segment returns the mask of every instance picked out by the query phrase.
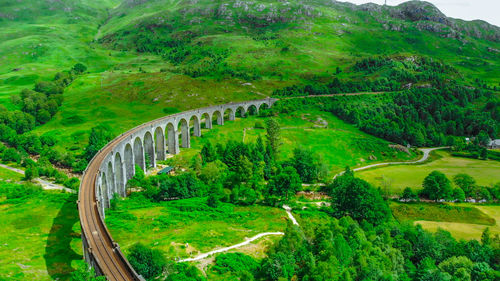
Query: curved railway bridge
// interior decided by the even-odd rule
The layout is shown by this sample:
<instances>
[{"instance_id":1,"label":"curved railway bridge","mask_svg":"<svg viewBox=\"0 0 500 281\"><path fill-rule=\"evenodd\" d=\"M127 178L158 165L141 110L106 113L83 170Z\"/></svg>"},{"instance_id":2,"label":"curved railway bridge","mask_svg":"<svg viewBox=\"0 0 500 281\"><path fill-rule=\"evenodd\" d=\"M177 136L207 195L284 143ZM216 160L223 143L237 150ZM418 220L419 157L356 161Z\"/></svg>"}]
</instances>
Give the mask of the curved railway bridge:
<instances>
[{"instance_id":1,"label":"curved railway bridge","mask_svg":"<svg viewBox=\"0 0 500 281\"><path fill-rule=\"evenodd\" d=\"M257 113L261 109L271 107L277 99L267 99L225 104L187 111L163 117L143 124L115 138L96 154L89 164L83 175L79 192L78 205L82 234L82 241L85 259L90 266L94 268L98 275L104 275L109 280L145 280L136 273L123 254L119 246L112 238L104 222L105 211L113 194L117 193L121 196L126 196L126 182L134 176L136 164L145 171L147 162L156 167L156 161L165 160L167 154L178 154L180 147L189 148L191 135L201 137L201 125L203 121L206 129L212 129L212 120L216 120L217 125L223 125L226 115L228 120L234 120L237 112L244 116L251 111Z\"/></svg>"}]
</instances>

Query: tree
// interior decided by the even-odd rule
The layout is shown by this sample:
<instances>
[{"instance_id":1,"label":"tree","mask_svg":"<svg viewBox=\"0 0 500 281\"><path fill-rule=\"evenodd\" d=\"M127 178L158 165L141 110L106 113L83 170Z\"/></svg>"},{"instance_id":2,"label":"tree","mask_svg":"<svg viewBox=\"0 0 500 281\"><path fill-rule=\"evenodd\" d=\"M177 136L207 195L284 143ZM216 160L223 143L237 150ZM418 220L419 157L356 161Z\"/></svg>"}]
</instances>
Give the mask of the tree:
<instances>
[{"instance_id":1,"label":"tree","mask_svg":"<svg viewBox=\"0 0 500 281\"><path fill-rule=\"evenodd\" d=\"M150 248L140 243L138 243L133 245L130 249L130 253L127 257L130 263L137 272L145 278L149 280L153 280L162 273L167 264L166 258L163 256L163 252L159 250Z\"/></svg>"},{"instance_id":2,"label":"tree","mask_svg":"<svg viewBox=\"0 0 500 281\"><path fill-rule=\"evenodd\" d=\"M439 268L443 271L447 273L456 278L455 280L471 280L471 272L473 268L473 262L468 258L464 256L454 256L447 259L439 264Z\"/></svg>"},{"instance_id":3,"label":"tree","mask_svg":"<svg viewBox=\"0 0 500 281\"><path fill-rule=\"evenodd\" d=\"M401 201L406 201L404 202L413 201L417 201L419 200L418 196L410 187L406 187L403 192L400 198Z\"/></svg>"},{"instance_id":4,"label":"tree","mask_svg":"<svg viewBox=\"0 0 500 281\"><path fill-rule=\"evenodd\" d=\"M89 138L89 142L85 150L85 160L90 161L96 153L108 143L112 138L110 127L102 125L98 125L100 126L92 127Z\"/></svg>"},{"instance_id":5,"label":"tree","mask_svg":"<svg viewBox=\"0 0 500 281\"><path fill-rule=\"evenodd\" d=\"M201 152L201 154L203 162L204 163L212 162L216 160L217 158L217 150L212 145L210 142L208 142L202 147Z\"/></svg>"},{"instance_id":6,"label":"tree","mask_svg":"<svg viewBox=\"0 0 500 281\"><path fill-rule=\"evenodd\" d=\"M293 152L293 157L289 161L290 165L294 167L301 178L302 182L310 183L318 179L319 171L319 166L315 158L315 154L309 149L301 148L296 148Z\"/></svg>"},{"instance_id":7,"label":"tree","mask_svg":"<svg viewBox=\"0 0 500 281\"><path fill-rule=\"evenodd\" d=\"M270 179L268 186L271 194L283 197L288 201L289 197L297 192L301 190L301 182L300 177L294 168L289 166L282 169L280 173Z\"/></svg>"},{"instance_id":8,"label":"tree","mask_svg":"<svg viewBox=\"0 0 500 281\"><path fill-rule=\"evenodd\" d=\"M473 179L470 175L463 173L462 173L455 175L453 178L453 182L464 191L466 197L470 197L475 186L476 182L474 178Z\"/></svg>"},{"instance_id":9,"label":"tree","mask_svg":"<svg viewBox=\"0 0 500 281\"><path fill-rule=\"evenodd\" d=\"M106 277L104 276L96 276L94 268L90 268L85 264L76 270L71 273L71 277L70 280L73 281L106 281Z\"/></svg>"},{"instance_id":10,"label":"tree","mask_svg":"<svg viewBox=\"0 0 500 281\"><path fill-rule=\"evenodd\" d=\"M278 154L280 143L280 126L278 122L273 118L270 118L266 120L266 129L267 133L266 137L269 145L270 145L274 157L275 159Z\"/></svg>"},{"instance_id":11,"label":"tree","mask_svg":"<svg viewBox=\"0 0 500 281\"><path fill-rule=\"evenodd\" d=\"M17 150L13 148L6 148L1 155L1 159L5 161L19 163L21 159L21 157Z\"/></svg>"},{"instance_id":12,"label":"tree","mask_svg":"<svg viewBox=\"0 0 500 281\"><path fill-rule=\"evenodd\" d=\"M75 73L79 74L84 73L87 69L87 67L81 63L78 63L73 66L73 71L74 69Z\"/></svg>"},{"instance_id":13,"label":"tree","mask_svg":"<svg viewBox=\"0 0 500 281\"><path fill-rule=\"evenodd\" d=\"M38 177L39 177L38 172L38 170L36 166L30 165L25 169L25 180L29 181Z\"/></svg>"},{"instance_id":14,"label":"tree","mask_svg":"<svg viewBox=\"0 0 500 281\"><path fill-rule=\"evenodd\" d=\"M354 177L350 171L346 170L344 174L336 178L332 184L327 189L331 198L333 213L335 217L340 218L345 216L349 216L356 220L360 221L365 220L372 224L378 224L389 220L391 215L390 209L377 190L364 180Z\"/></svg>"},{"instance_id":15,"label":"tree","mask_svg":"<svg viewBox=\"0 0 500 281\"><path fill-rule=\"evenodd\" d=\"M422 194L429 198L429 199L437 201L441 199L445 199L449 200L452 198L453 192L450 182L446 176L442 173L438 171L433 171L424 179L423 186Z\"/></svg>"},{"instance_id":16,"label":"tree","mask_svg":"<svg viewBox=\"0 0 500 281\"><path fill-rule=\"evenodd\" d=\"M458 202L462 202L466 199L464 191L460 188L455 188L453 191L453 199L457 200Z\"/></svg>"},{"instance_id":17,"label":"tree","mask_svg":"<svg viewBox=\"0 0 500 281\"><path fill-rule=\"evenodd\" d=\"M481 130L477 136L476 138L479 145L486 147L489 143L490 142L490 138L488 134L483 130Z\"/></svg>"}]
</instances>

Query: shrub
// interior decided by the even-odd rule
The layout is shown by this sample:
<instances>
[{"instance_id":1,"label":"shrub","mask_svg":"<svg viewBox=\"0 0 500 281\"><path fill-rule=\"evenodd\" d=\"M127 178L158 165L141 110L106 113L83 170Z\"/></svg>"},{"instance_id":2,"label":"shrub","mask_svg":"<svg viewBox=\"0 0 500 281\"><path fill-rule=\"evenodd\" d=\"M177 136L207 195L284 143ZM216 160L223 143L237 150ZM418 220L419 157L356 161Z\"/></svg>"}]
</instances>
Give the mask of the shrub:
<instances>
[{"instance_id":1,"label":"shrub","mask_svg":"<svg viewBox=\"0 0 500 281\"><path fill-rule=\"evenodd\" d=\"M144 244L137 243L130 248L130 254L128 255L128 259L130 263L137 272L145 278L149 280L153 280L153 279L161 274L166 266L167 262L161 251L156 249L152 249L143 245Z\"/></svg>"},{"instance_id":2,"label":"shrub","mask_svg":"<svg viewBox=\"0 0 500 281\"><path fill-rule=\"evenodd\" d=\"M21 161L21 157L17 150L13 148L6 148L1 155L2 160L6 161L19 163Z\"/></svg>"},{"instance_id":3,"label":"shrub","mask_svg":"<svg viewBox=\"0 0 500 281\"><path fill-rule=\"evenodd\" d=\"M215 264L213 269L223 274L227 272L241 272L246 271L251 273L255 273L258 269L259 265L253 258L247 255L240 253L229 253L225 254L222 254L216 257Z\"/></svg>"}]
</instances>

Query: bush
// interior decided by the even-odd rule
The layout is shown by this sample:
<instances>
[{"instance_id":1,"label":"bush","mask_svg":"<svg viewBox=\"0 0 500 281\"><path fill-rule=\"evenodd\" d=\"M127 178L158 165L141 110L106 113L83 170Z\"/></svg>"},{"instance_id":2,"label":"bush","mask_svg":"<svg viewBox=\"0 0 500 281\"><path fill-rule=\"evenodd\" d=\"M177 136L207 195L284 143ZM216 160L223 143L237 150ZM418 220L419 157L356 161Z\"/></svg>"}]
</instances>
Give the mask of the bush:
<instances>
[{"instance_id":1,"label":"bush","mask_svg":"<svg viewBox=\"0 0 500 281\"><path fill-rule=\"evenodd\" d=\"M252 273L258 272L259 265L253 258L247 255L240 253L229 253L225 254L222 254L216 257L215 264L213 267L213 269L223 274L227 272L241 272L246 271Z\"/></svg>"},{"instance_id":2,"label":"bush","mask_svg":"<svg viewBox=\"0 0 500 281\"><path fill-rule=\"evenodd\" d=\"M143 244L137 243L130 248L130 253L127 257L130 263L137 272L137 273L141 275L148 280L152 280L161 274L166 266L167 262L161 251L156 249L152 249L145 246Z\"/></svg>"},{"instance_id":3,"label":"bush","mask_svg":"<svg viewBox=\"0 0 500 281\"><path fill-rule=\"evenodd\" d=\"M21 159L21 157L17 150L13 148L6 148L1 155L1 159L4 161L19 163L20 163Z\"/></svg>"}]
</instances>

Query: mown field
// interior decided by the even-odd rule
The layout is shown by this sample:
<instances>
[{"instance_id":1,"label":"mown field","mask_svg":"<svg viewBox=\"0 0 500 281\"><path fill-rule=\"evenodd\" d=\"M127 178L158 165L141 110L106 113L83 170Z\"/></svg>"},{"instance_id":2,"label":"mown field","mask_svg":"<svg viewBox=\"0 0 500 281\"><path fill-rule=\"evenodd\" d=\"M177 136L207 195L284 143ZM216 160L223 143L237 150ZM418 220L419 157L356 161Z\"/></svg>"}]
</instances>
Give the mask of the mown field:
<instances>
[{"instance_id":1,"label":"mown field","mask_svg":"<svg viewBox=\"0 0 500 281\"><path fill-rule=\"evenodd\" d=\"M465 158L453 157L446 151L436 151L431 152L437 156L435 160L423 164L415 165L406 165L388 166L361 171L356 173L357 176L368 181L375 186L387 186L389 192L396 194L400 194L407 186L417 190L422 188L422 183L425 177L431 172L435 170L442 172L451 180L453 176L460 173L464 173L468 174L474 178L478 185L488 186L496 183L500 181L500 162L491 160L480 160Z\"/></svg>"},{"instance_id":2,"label":"mown field","mask_svg":"<svg viewBox=\"0 0 500 281\"><path fill-rule=\"evenodd\" d=\"M0 234L0 280L69 280L69 274L83 263L80 230L77 208L75 203L77 199L75 195L37 190L30 194L23 185L13 184L0 181L0 220L2 224L2 230ZM7 198L6 194L17 188L16 194L22 194L17 198Z\"/></svg>"},{"instance_id":3,"label":"mown field","mask_svg":"<svg viewBox=\"0 0 500 281\"><path fill-rule=\"evenodd\" d=\"M390 206L394 216L399 222L409 221L420 225L425 229L432 231L439 229L443 229L450 232L456 239L467 239L465 240L475 239L480 240L484 230L489 227L492 235L500 234L500 206L490 205L484 205L465 203L456 204L448 203L444 204L438 203L400 203L392 202Z\"/></svg>"},{"instance_id":4,"label":"mown field","mask_svg":"<svg viewBox=\"0 0 500 281\"><path fill-rule=\"evenodd\" d=\"M255 205L246 207L223 203L218 208L213 208L206 205L206 198L196 198L157 203L152 203L137 196L129 198L120 201L117 210L107 212L106 222L115 240L119 242L122 249L126 254L129 247L138 242L162 250L168 258L178 258L194 257L201 253L243 242L245 238L249 238L263 232L283 231L286 227L287 215L283 209Z\"/></svg>"},{"instance_id":5,"label":"mown field","mask_svg":"<svg viewBox=\"0 0 500 281\"><path fill-rule=\"evenodd\" d=\"M344 169L346 165L353 167L364 166L372 163L390 161L408 161L419 157L412 151L408 153L397 150L390 147L390 142L380 139L360 131L355 127L342 121L330 113L316 110L298 111L288 114L284 114L274 117L279 123L281 127L281 137L280 160L285 160L293 156L293 149L298 148L308 148L318 156L332 174ZM226 121L223 126L214 125L212 130L202 130L201 138L191 137L191 149L181 149L181 154L177 157L185 166L194 154L200 151L204 144L208 142L215 143L225 143L230 140L247 142L255 142L260 135L264 141L266 133L265 126L266 117L260 117L251 115L246 118L238 118L234 121Z\"/></svg>"}]
</instances>

